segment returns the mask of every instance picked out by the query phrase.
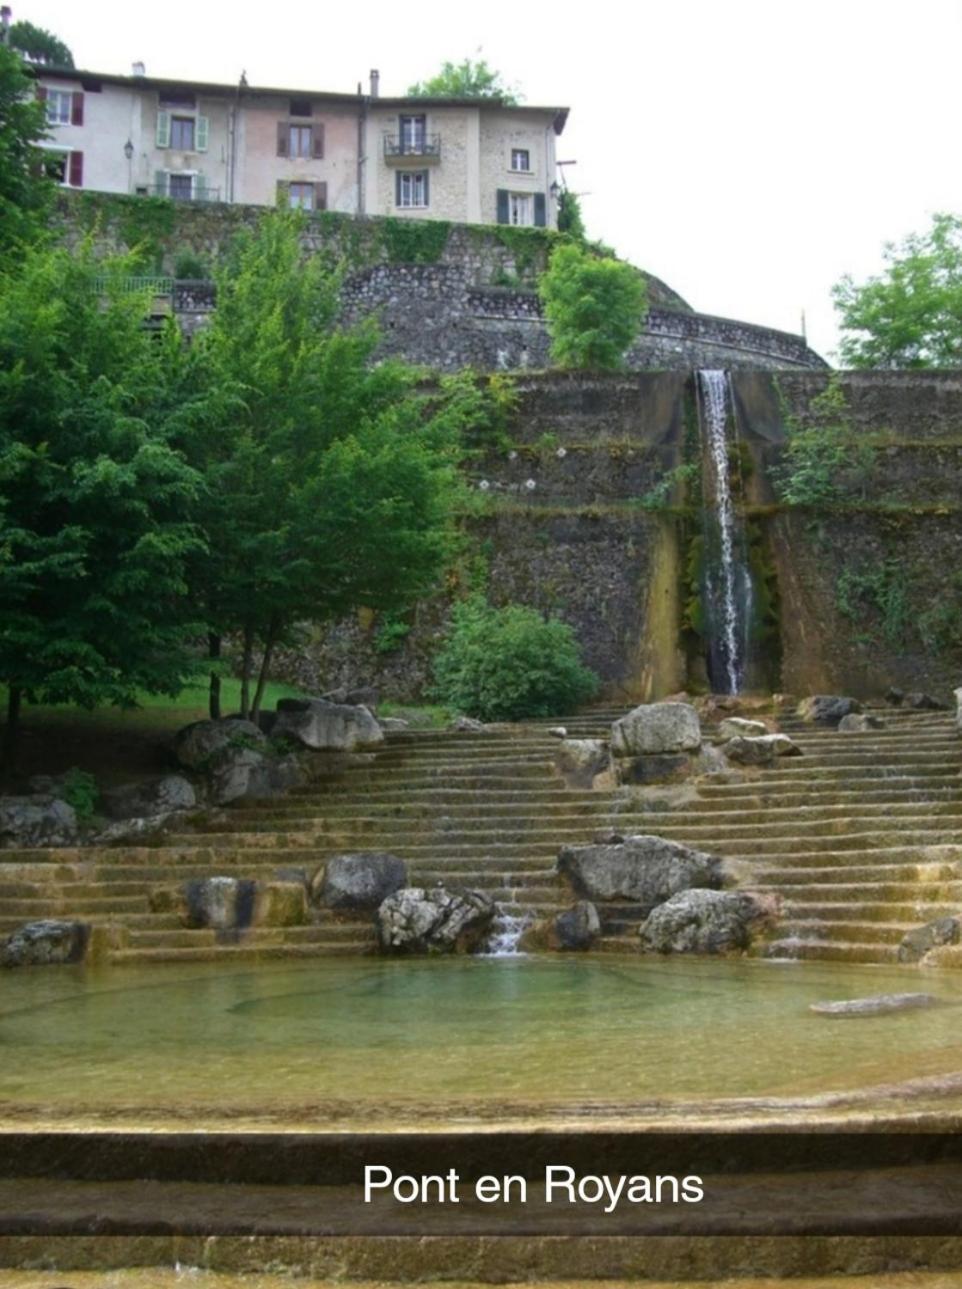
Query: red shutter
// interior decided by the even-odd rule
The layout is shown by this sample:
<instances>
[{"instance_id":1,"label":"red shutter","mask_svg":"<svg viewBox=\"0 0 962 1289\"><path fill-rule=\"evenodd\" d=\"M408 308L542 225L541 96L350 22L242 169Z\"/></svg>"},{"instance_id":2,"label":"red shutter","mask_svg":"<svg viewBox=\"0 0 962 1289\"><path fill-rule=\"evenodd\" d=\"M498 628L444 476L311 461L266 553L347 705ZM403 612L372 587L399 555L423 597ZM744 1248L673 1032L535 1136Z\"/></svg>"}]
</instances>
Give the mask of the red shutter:
<instances>
[{"instance_id":1,"label":"red shutter","mask_svg":"<svg viewBox=\"0 0 962 1289\"><path fill-rule=\"evenodd\" d=\"M84 96L82 92L73 92L71 106L71 124L75 126L82 126L84 123Z\"/></svg>"},{"instance_id":2,"label":"red shutter","mask_svg":"<svg viewBox=\"0 0 962 1289\"><path fill-rule=\"evenodd\" d=\"M318 182L314 184L314 209L317 211L323 211L327 209L327 182Z\"/></svg>"},{"instance_id":3,"label":"red shutter","mask_svg":"<svg viewBox=\"0 0 962 1289\"><path fill-rule=\"evenodd\" d=\"M70 153L69 161L68 182L71 187L83 187L83 152L75 151Z\"/></svg>"},{"instance_id":4,"label":"red shutter","mask_svg":"<svg viewBox=\"0 0 962 1289\"><path fill-rule=\"evenodd\" d=\"M289 126L287 122L279 122L277 129L277 156L286 158L289 154Z\"/></svg>"},{"instance_id":5,"label":"red shutter","mask_svg":"<svg viewBox=\"0 0 962 1289\"><path fill-rule=\"evenodd\" d=\"M42 102L47 100L47 88L42 85L36 85L36 98Z\"/></svg>"},{"instance_id":6,"label":"red shutter","mask_svg":"<svg viewBox=\"0 0 962 1289\"><path fill-rule=\"evenodd\" d=\"M312 127L312 155L314 159L323 159L324 155L324 125L315 123Z\"/></svg>"}]
</instances>

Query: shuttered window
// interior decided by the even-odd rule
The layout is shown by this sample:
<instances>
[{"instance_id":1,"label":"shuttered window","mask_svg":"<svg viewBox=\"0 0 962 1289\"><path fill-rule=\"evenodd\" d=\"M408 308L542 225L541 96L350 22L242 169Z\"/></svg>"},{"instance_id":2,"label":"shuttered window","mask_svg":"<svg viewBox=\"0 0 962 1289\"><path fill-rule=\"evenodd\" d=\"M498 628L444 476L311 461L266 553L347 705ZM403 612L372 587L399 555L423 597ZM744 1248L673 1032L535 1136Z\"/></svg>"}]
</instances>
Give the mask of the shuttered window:
<instances>
[{"instance_id":1,"label":"shuttered window","mask_svg":"<svg viewBox=\"0 0 962 1289\"><path fill-rule=\"evenodd\" d=\"M318 123L308 124L285 122L278 122L277 137L277 156L298 159L324 159L324 126Z\"/></svg>"},{"instance_id":2,"label":"shuttered window","mask_svg":"<svg viewBox=\"0 0 962 1289\"><path fill-rule=\"evenodd\" d=\"M78 188L83 186L83 152L75 151L70 154L69 160L68 177L69 186Z\"/></svg>"}]
</instances>

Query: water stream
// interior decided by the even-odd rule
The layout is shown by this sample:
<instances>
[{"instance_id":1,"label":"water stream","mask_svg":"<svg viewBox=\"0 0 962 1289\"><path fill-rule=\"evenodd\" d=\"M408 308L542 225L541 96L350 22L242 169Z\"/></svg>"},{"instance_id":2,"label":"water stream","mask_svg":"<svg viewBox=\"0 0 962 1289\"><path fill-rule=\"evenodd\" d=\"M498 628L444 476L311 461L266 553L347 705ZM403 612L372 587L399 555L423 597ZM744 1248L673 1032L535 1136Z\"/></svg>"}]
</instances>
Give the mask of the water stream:
<instances>
[{"instance_id":1,"label":"water stream","mask_svg":"<svg viewBox=\"0 0 962 1289\"><path fill-rule=\"evenodd\" d=\"M729 452L728 427L732 402L728 373L722 370L703 370L698 372L699 400L703 440L707 449L705 464L711 468L706 474L704 495L711 508L710 523L707 528L704 592L709 645L708 667L710 683L715 692L738 694L744 685L752 604L752 590L744 528L735 508Z\"/></svg>"}]
</instances>

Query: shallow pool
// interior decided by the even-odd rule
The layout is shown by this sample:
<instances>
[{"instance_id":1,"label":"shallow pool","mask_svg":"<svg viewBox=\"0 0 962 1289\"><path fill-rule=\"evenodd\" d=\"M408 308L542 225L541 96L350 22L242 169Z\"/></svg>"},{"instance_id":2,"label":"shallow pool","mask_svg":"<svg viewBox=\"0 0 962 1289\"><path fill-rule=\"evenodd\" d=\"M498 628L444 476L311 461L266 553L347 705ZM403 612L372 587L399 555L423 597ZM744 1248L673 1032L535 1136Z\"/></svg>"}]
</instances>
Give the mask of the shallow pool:
<instances>
[{"instance_id":1,"label":"shallow pool","mask_svg":"<svg viewBox=\"0 0 962 1289\"><path fill-rule=\"evenodd\" d=\"M962 980L955 975L843 965L557 957L553 958L317 961L299 964L29 969L0 975L0 1119L100 1118L245 1119L318 1123L512 1114L611 1111L762 1099L799 1102L869 1090L881 1108L919 1087L955 1097L954 1078L962 1082ZM920 990L939 996L941 1007L839 1021L813 1015L808 1004L825 999Z\"/></svg>"}]
</instances>

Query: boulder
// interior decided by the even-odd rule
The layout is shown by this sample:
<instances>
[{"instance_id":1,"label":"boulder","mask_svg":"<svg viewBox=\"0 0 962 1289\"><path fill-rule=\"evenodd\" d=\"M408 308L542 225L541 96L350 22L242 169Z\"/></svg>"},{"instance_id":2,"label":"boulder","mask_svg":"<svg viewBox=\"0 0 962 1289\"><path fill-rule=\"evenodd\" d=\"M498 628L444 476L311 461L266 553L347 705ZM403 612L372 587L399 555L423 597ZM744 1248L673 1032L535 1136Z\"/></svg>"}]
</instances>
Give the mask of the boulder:
<instances>
[{"instance_id":1,"label":"boulder","mask_svg":"<svg viewBox=\"0 0 962 1289\"><path fill-rule=\"evenodd\" d=\"M189 880L183 884L184 916L187 927L210 928L216 930L232 930L246 927L252 924L257 883L252 879L246 879L229 876L213 876Z\"/></svg>"},{"instance_id":2,"label":"boulder","mask_svg":"<svg viewBox=\"0 0 962 1289\"><path fill-rule=\"evenodd\" d=\"M567 728L564 726L552 726L547 729L548 735L563 740L567 738Z\"/></svg>"},{"instance_id":3,"label":"boulder","mask_svg":"<svg viewBox=\"0 0 962 1289\"><path fill-rule=\"evenodd\" d=\"M590 901L580 901L568 909L552 917L545 918L531 924L524 929L518 942L519 949L523 952L558 951L580 951L592 948L601 934L601 925L597 910Z\"/></svg>"},{"instance_id":4,"label":"boulder","mask_svg":"<svg viewBox=\"0 0 962 1289\"><path fill-rule=\"evenodd\" d=\"M937 1005L939 1001L935 996L925 993L903 993L901 994L885 994L856 999L819 1002L810 1004L809 1010L817 1014L832 1017L870 1016Z\"/></svg>"},{"instance_id":5,"label":"boulder","mask_svg":"<svg viewBox=\"0 0 962 1289\"><path fill-rule=\"evenodd\" d=\"M117 819L129 819L168 814L176 811L193 809L198 802L193 785L182 775L170 774L104 791L101 796L105 812L111 817Z\"/></svg>"},{"instance_id":6,"label":"boulder","mask_svg":"<svg viewBox=\"0 0 962 1289\"><path fill-rule=\"evenodd\" d=\"M381 746L384 742L384 734L376 719L367 707L332 703L319 699L288 699L280 699L277 705L278 717L274 727L274 734L286 736L314 750L351 752Z\"/></svg>"},{"instance_id":7,"label":"boulder","mask_svg":"<svg viewBox=\"0 0 962 1289\"><path fill-rule=\"evenodd\" d=\"M469 953L481 947L495 917L496 906L485 893L470 890L450 891L442 887L431 889L407 887L389 896L380 906L377 914L380 942L385 951L404 953Z\"/></svg>"},{"instance_id":8,"label":"boulder","mask_svg":"<svg viewBox=\"0 0 962 1289\"><path fill-rule=\"evenodd\" d=\"M638 706L625 716L615 721L612 726L611 746L614 756L621 757L695 751L701 746L701 730L698 714L690 704L679 702L662 702Z\"/></svg>"},{"instance_id":9,"label":"boulder","mask_svg":"<svg viewBox=\"0 0 962 1289\"><path fill-rule=\"evenodd\" d=\"M905 963L919 962L930 950L946 945L954 945L959 943L962 936L962 919L958 916L948 916L930 922L907 933L900 943L897 953L898 961Z\"/></svg>"},{"instance_id":10,"label":"boulder","mask_svg":"<svg viewBox=\"0 0 962 1289\"><path fill-rule=\"evenodd\" d=\"M745 951L750 946L754 932L772 921L776 907L770 897L760 897L748 892L695 889L680 892L653 909L639 931L642 948L661 953L721 954Z\"/></svg>"},{"instance_id":11,"label":"boulder","mask_svg":"<svg viewBox=\"0 0 962 1289\"><path fill-rule=\"evenodd\" d=\"M613 765L619 784L643 785L681 782L695 773L698 768L694 757L686 752L677 754L656 754L617 758Z\"/></svg>"},{"instance_id":12,"label":"boulder","mask_svg":"<svg viewBox=\"0 0 962 1289\"><path fill-rule=\"evenodd\" d=\"M721 888L724 880L723 860L673 841L650 835L632 835L621 841L561 848L556 865L556 870L568 880L576 893L583 898L602 901L621 900L641 905L646 913L678 892L694 888Z\"/></svg>"},{"instance_id":13,"label":"boulder","mask_svg":"<svg viewBox=\"0 0 962 1289\"><path fill-rule=\"evenodd\" d=\"M802 700L797 709L797 715L806 722L837 726L841 719L851 713L859 713L862 709L861 704L855 699L848 697L828 695L815 695Z\"/></svg>"},{"instance_id":14,"label":"boulder","mask_svg":"<svg viewBox=\"0 0 962 1289\"><path fill-rule=\"evenodd\" d=\"M93 843L99 846L110 846L135 841L142 844L154 838L158 838L174 823L180 819L180 812L169 812L161 814L117 820L95 834L92 839Z\"/></svg>"},{"instance_id":15,"label":"boulder","mask_svg":"<svg viewBox=\"0 0 962 1289\"><path fill-rule=\"evenodd\" d=\"M886 702L893 706L900 706L905 698L904 691L894 686L889 688L884 696Z\"/></svg>"},{"instance_id":16,"label":"boulder","mask_svg":"<svg viewBox=\"0 0 962 1289\"><path fill-rule=\"evenodd\" d=\"M764 736L769 733L769 729L763 722L737 717L728 717L721 721L717 728L717 732L720 738L725 741L739 737L749 737Z\"/></svg>"},{"instance_id":17,"label":"boulder","mask_svg":"<svg viewBox=\"0 0 962 1289\"><path fill-rule=\"evenodd\" d=\"M904 706L919 710L944 710L948 705L928 694L920 691L914 691L906 694L904 698Z\"/></svg>"},{"instance_id":18,"label":"boulder","mask_svg":"<svg viewBox=\"0 0 962 1289\"><path fill-rule=\"evenodd\" d=\"M569 787L592 787L597 776L608 771L610 763L609 748L603 739L571 739L565 738L558 744L555 755L555 765Z\"/></svg>"},{"instance_id":19,"label":"boulder","mask_svg":"<svg viewBox=\"0 0 962 1289\"><path fill-rule=\"evenodd\" d=\"M722 750L730 762L745 765L772 765L776 757L802 755L801 749L785 734L767 734L763 736L738 736L731 739L724 745Z\"/></svg>"},{"instance_id":20,"label":"boulder","mask_svg":"<svg viewBox=\"0 0 962 1289\"><path fill-rule=\"evenodd\" d=\"M837 727L840 732L867 732L885 727L885 721L876 715L864 713L851 713L842 718Z\"/></svg>"},{"instance_id":21,"label":"boulder","mask_svg":"<svg viewBox=\"0 0 962 1289\"><path fill-rule=\"evenodd\" d=\"M372 686L362 686L347 690L343 702L350 706L365 706L372 712L376 711L379 701L379 692L377 688Z\"/></svg>"},{"instance_id":22,"label":"boulder","mask_svg":"<svg viewBox=\"0 0 962 1289\"><path fill-rule=\"evenodd\" d=\"M308 773L295 755L278 758L253 749L240 747L224 750L210 774L210 798L215 805L226 805L236 801L264 799L284 794L294 788L304 786L309 780Z\"/></svg>"},{"instance_id":23,"label":"boulder","mask_svg":"<svg viewBox=\"0 0 962 1289\"><path fill-rule=\"evenodd\" d=\"M61 847L75 844L78 838L78 825L75 810L64 801L52 795L0 796L0 846L22 848Z\"/></svg>"},{"instance_id":24,"label":"boulder","mask_svg":"<svg viewBox=\"0 0 962 1289\"><path fill-rule=\"evenodd\" d=\"M460 715L447 727L450 732L479 733L486 732L487 727L483 722L465 715Z\"/></svg>"},{"instance_id":25,"label":"boulder","mask_svg":"<svg viewBox=\"0 0 962 1289\"><path fill-rule=\"evenodd\" d=\"M379 717L378 722L381 728L385 733L400 732L404 732L410 728L410 722L405 719L393 717Z\"/></svg>"},{"instance_id":26,"label":"boulder","mask_svg":"<svg viewBox=\"0 0 962 1289\"><path fill-rule=\"evenodd\" d=\"M8 937L0 950L0 965L6 967L63 964L81 962L86 954L91 929L88 924L74 921L51 920L34 921L21 926Z\"/></svg>"},{"instance_id":27,"label":"boulder","mask_svg":"<svg viewBox=\"0 0 962 1289\"><path fill-rule=\"evenodd\" d=\"M173 741L173 754L178 764L185 768L201 772L208 771L229 749L261 748L267 741L265 735L253 721L231 717L220 720L203 720L184 727L175 734Z\"/></svg>"},{"instance_id":28,"label":"boulder","mask_svg":"<svg viewBox=\"0 0 962 1289\"><path fill-rule=\"evenodd\" d=\"M407 880L407 867L405 861L389 853L359 853L331 857L311 881L311 892L314 902L336 910L357 911L377 909L388 897L405 887Z\"/></svg>"}]
</instances>

